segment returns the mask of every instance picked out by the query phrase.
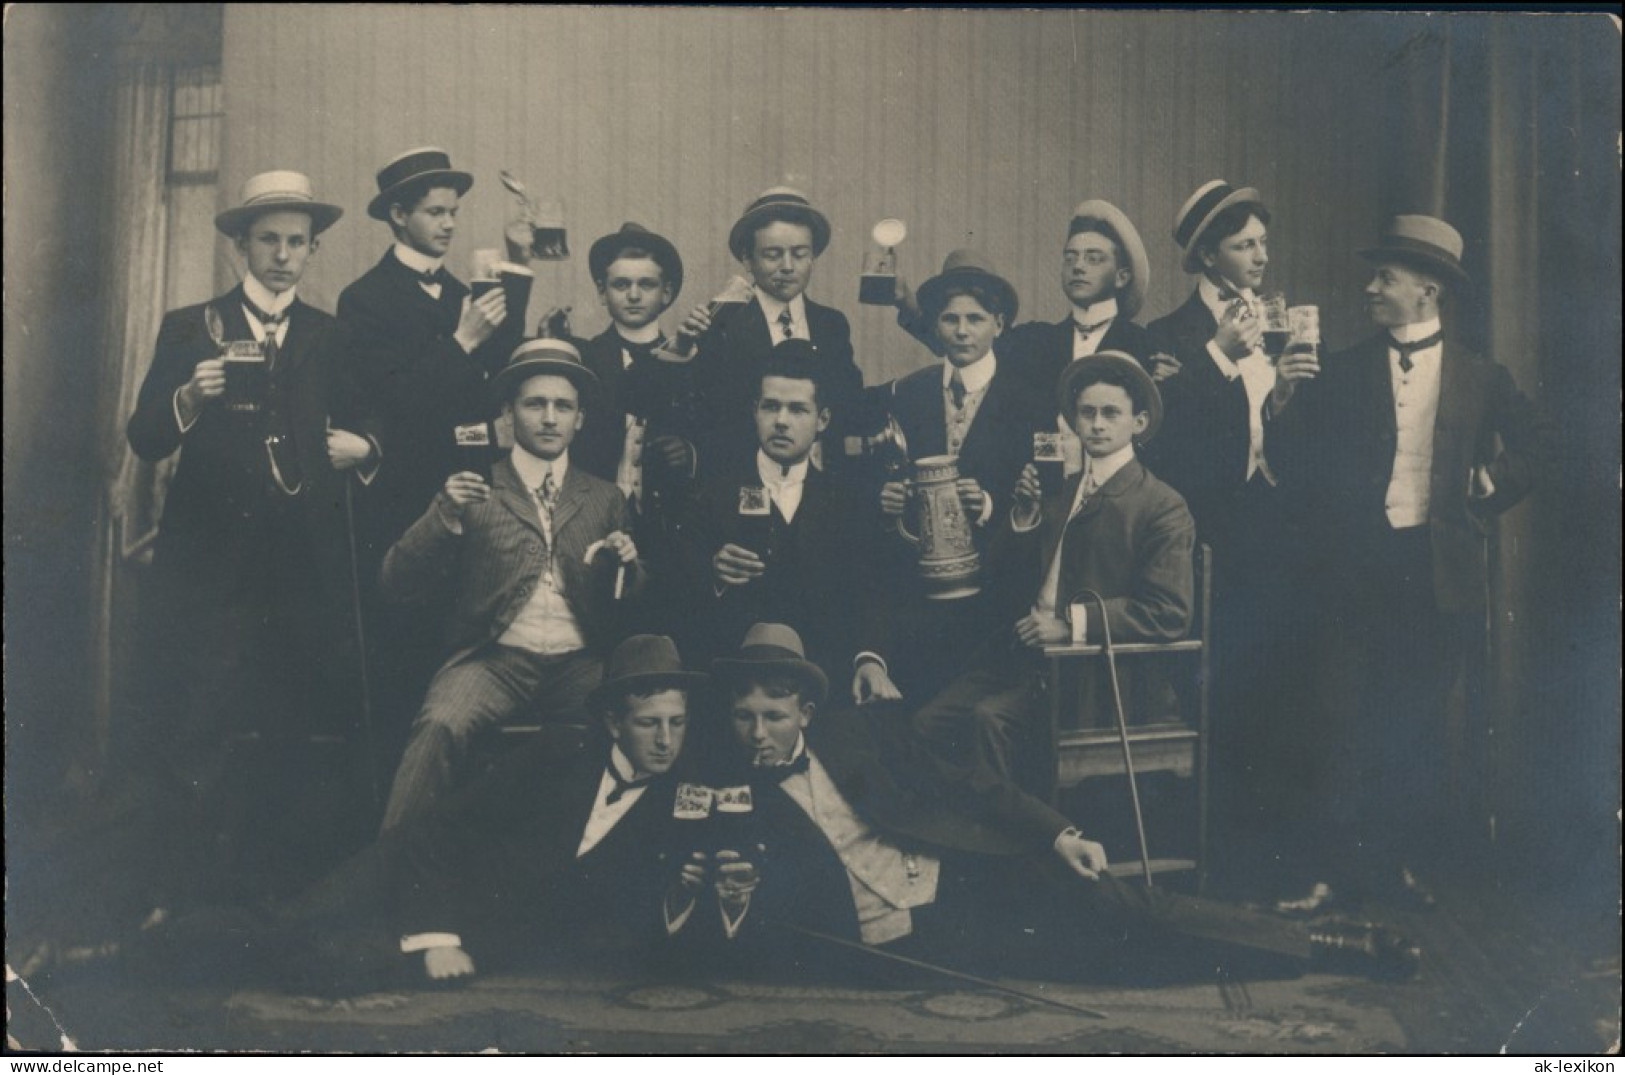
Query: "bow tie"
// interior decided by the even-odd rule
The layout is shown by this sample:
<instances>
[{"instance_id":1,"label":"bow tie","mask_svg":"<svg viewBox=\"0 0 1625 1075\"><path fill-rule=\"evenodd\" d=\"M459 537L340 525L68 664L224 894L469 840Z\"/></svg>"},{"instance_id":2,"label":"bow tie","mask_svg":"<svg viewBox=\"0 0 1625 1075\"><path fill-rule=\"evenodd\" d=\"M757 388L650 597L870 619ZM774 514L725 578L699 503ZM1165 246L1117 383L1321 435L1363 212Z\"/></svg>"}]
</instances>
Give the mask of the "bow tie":
<instances>
[{"instance_id":1,"label":"bow tie","mask_svg":"<svg viewBox=\"0 0 1625 1075\"><path fill-rule=\"evenodd\" d=\"M243 306L265 329L269 333L274 332L281 324L287 320L291 309L291 304L275 314L266 312L245 295L241 300Z\"/></svg>"},{"instance_id":2,"label":"bow tie","mask_svg":"<svg viewBox=\"0 0 1625 1075\"><path fill-rule=\"evenodd\" d=\"M1079 336L1086 337L1106 327L1114 318L1109 317L1089 324L1083 324L1074 318L1073 323L1075 330Z\"/></svg>"},{"instance_id":3,"label":"bow tie","mask_svg":"<svg viewBox=\"0 0 1625 1075\"><path fill-rule=\"evenodd\" d=\"M758 767L756 771L764 778L770 779L781 783L792 775L808 772L809 768L810 755L804 751L800 756L790 762L779 765Z\"/></svg>"},{"instance_id":4,"label":"bow tie","mask_svg":"<svg viewBox=\"0 0 1625 1075\"><path fill-rule=\"evenodd\" d=\"M444 284L449 275L442 265L433 270L423 271L411 270L417 278L419 283L426 287L438 286Z\"/></svg>"},{"instance_id":5,"label":"bow tie","mask_svg":"<svg viewBox=\"0 0 1625 1075\"><path fill-rule=\"evenodd\" d=\"M615 805L627 792L644 788L650 784L656 777L651 776L630 780L624 780L612 766L606 768L606 772L613 780L614 786L605 799L605 805Z\"/></svg>"},{"instance_id":6,"label":"bow tie","mask_svg":"<svg viewBox=\"0 0 1625 1075\"><path fill-rule=\"evenodd\" d=\"M1414 341L1400 341L1390 336L1388 341L1389 347L1399 352L1399 364L1403 372L1409 373L1415 365L1412 355L1442 343L1442 331L1432 334L1422 339Z\"/></svg>"}]
</instances>

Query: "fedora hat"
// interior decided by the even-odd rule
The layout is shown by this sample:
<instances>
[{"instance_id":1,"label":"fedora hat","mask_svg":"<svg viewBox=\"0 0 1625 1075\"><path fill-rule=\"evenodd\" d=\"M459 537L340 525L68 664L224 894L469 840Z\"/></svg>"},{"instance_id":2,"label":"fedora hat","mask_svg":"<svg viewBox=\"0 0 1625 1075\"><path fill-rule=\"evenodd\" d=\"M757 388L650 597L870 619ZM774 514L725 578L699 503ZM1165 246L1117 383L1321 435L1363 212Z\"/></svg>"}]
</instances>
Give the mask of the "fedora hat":
<instances>
[{"instance_id":1,"label":"fedora hat","mask_svg":"<svg viewBox=\"0 0 1625 1075\"><path fill-rule=\"evenodd\" d=\"M1083 230L1080 226L1086 220L1097 219L1106 223L1116 235L1124 251L1132 277L1129 287L1117 296L1120 315L1126 319L1134 317L1141 308L1149 285L1150 267L1145 248L1137 230L1127 216L1111 203L1098 199L1091 199L1080 203L1073 211L1067 239Z\"/></svg>"},{"instance_id":2,"label":"fedora hat","mask_svg":"<svg viewBox=\"0 0 1625 1075\"><path fill-rule=\"evenodd\" d=\"M814 257L820 256L828 244L831 233L829 222L822 212L813 207L805 194L788 187L774 187L762 192L749 203L730 230L728 241L729 250L736 259L743 260L751 247L755 231L773 221L787 221L808 226L812 233Z\"/></svg>"},{"instance_id":3,"label":"fedora hat","mask_svg":"<svg viewBox=\"0 0 1625 1075\"><path fill-rule=\"evenodd\" d=\"M389 221L389 208L395 195L408 184L423 180L440 180L436 185L450 186L461 196L471 188L474 182L470 173L453 169L448 152L437 147L419 147L400 154L382 166L376 176L379 192L368 205L367 212L370 217L382 221Z\"/></svg>"},{"instance_id":4,"label":"fedora hat","mask_svg":"<svg viewBox=\"0 0 1625 1075\"><path fill-rule=\"evenodd\" d=\"M233 239L243 234L255 218L266 213L281 211L295 211L307 213L312 220L312 238L332 226L343 214L342 208L315 200L311 180L305 174L295 171L280 170L260 173L247 179L242 185L239 205L218 214L215 219L216 229Z\"/></svg>"},{"instance_id":5,"label":"fedora hat","mask_svg":"<svg viewBox=\"0 0 1625 1075\"><path fill-rule=\"evenodd\" d=\"M1002 306L1006 329L1014 323L1019 304L1017 293L1012 285L994 269L986 257L976 250L962 248L952 251L944 261L941 272L923 282L917 289L917 300L922 311L929 319L948 301L944 293L951 286L957 284L974 284L992 291Z\"/></svg>"},{"instance_id":6,"label":"fedora hat","mask_svg":"<svg viewBox=\"0 0 1625 1075\"><path fill-rule=\"evenodd\" d=\"M691 690L703 685L709 679L704 673L683 670L677 648L672 639L663 635L641 634L628 637L618 645L612 653L605 669L603 681L588 694L586 704L589 713L606 714L616 698L631 694L651 693L668 689Z\"/></svg>"},{"instance_id":7,"label":"fedora hat","mask_svg":"<svg viewBox=\"0 0 1625 1075\"><path fill-rule=\"evenodd\" d=\"M563 376L571 380L583 396L598 389L599 383L597 376L584 364L578 350L566 340L545 337L525 340L514 350L508 363L491 381L491 390L494 400L501 404L515 387L531 377L550 374Z\"/></svg>"},{"instance_id":8,"label":"fedora hat","mask_svg":"<svg viewBox=\"0 0 1625 1075\"><path fill-rule=\"evenodd\" d=\"M672 301L680 293L683 281L683 263L674 245L664 237L633 222L625 222L620 229L595 240L588 251L589 274L596 284L602 285L610 265L623 250L633 248L646 250L655 262L661 267L672 290Z\"/></svg>"},{"instance_id":9,"label":"fedora hat","mask_svg":"<svg viewBox=\"0 0 1625 1075\"><path fill-rule=\"evenodd\" d=\"M1094 370L1104 367L1119 370L1135 380L1139 384L1146 402L1148 418L1146 429L1134 439L1139 443L1148 442L1154 437L1163 420L1163 404L1156 383L1136 359L1122 351L1105 350L1072 361L1061 373L1057 386L1057 396L1060 412L1071 426L1075 412L1075 397L1079 381Z\"/></svg>"},{"instance_id":10,"label":"fedora hat","mask_svg":"<svg viewBox=\"0 0 1625 1075\"><path fill-rule=\"evenodd\" d=\"M1463 241L1459 232L1451 225L1439 218L1423 215L1397 215L1390 220L1376 246L1359 251L1361 257L1370 262L1394 261L1419 267L1428 272L1440 274L1458 283L1466 283L1468 278L1461 264Z\"/></svg>"},{"instance_id":11,"label":"fedora hat","mask_svg":"<svg viewBox=\"0 0 1625 1075\"><path fill-rule=\"evenodd\" d=\"M814 704L822 704L828 693L828 677L817 665L807 660L801 638L795 630L787 625L771 623L756 623L749 629L739 649L733 656L715 659L712 664L713 678L724 681L765 673L787 673L802 679Z\"/></svg>"},{"instance_id":12,"label":"fedora hat","mask_svg":"<svg viewBox=\"0 0 1625 1075\"><path fill-rule=\"evenodd\" d=\"M1248 204L1263 205L1263 200L1258 191L1251 187L1234 188L1226 180L1211 180L1197 189L1187 200L1176 215L1173 238L1183 251L1182 268L1187 273L1195 274L1203 271L1203 266L1197 254L1197 248L1204 234L1221 212L1235 205Z\"/></svg>"}]
</instances>

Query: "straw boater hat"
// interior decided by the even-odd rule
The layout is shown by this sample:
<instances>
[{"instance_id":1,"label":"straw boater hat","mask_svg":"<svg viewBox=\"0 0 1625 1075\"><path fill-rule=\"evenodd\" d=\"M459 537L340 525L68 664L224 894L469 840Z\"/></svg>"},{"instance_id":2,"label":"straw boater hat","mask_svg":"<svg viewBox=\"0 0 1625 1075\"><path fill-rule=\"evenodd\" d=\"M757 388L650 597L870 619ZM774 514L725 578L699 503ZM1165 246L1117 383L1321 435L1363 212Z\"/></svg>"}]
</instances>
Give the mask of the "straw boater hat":
<instances>
[{"instance_id":1,"label":"straw boater hat","mask_svg":"<svg viewBox=\"0 0 1625 1075\"><path fill-rule=\"evenodd\" d=\"M502 403L515 386L534 376L550 374L563 376L571 380L583 397L597 390L599 382L595 374L585 366L577 349L565 339L537 338L524 341L515 349L508 363L491 381L491 390L494 400Z\"/></svg>"},{"instance_id":2,"label":"straw boater hat","mask_svg":"<svg viewBox=\"0 0 1625 1075\"><path fill-rule=\"evenodd\" d=\"M388 162L378 171L376 179L379 192L367 206L369 217L388 222L389 208L397 192L410 183L428 179L439 180L436 184L452 188L461 196L472 187L474 180L470 173L453 169L448 152L437 147L420 147L402 153Z\"/></svg>"},{"instance_id":3,"label":"straw boater hat","mask_svg":"<svg viewBox=\"0 0 1625 1075\"><path fill-rule=\"evenodd\" d=\"M1120 316L1126 319L1133 318L1141 308L1150 282L1150 266L1141 237L1132 223L1117 207L1103 200L1091 199L1080 203L1073 211L1068 240L1082 230L1079 226L1084 219L1093 218L1104 221L1117 234L1129 263L1132 279L1128 288L1117 296Z\"/></svg>"},{"instance_id":4,"label":"straw boater hat","mask_svg":"<svg viewBox=\"0 0 1625 1075\"><path fill-rule=\"evenodd\" d=\"M1203 235L1221 212L1235 205L1246 204L1263 205L1263 200L1258 191L1251 187L1234 188L1223 179L1211 181L1198 188L1183 205L1176 216L1173 238L1183 251L1182 269L1187 273L1194 274L1202 272L1204 268L1197 254L1197 248Z\"/></svg>"},{"instance_id":5,"label":"straw boater hat","mask_svg":"<svg viewBox=\"0 0 1625 1075\"><path fill-rule=\"evenodd\" d=\"M761 193L748 204L739 219L730 230L728 242L730 251L736 259L743 260L752 243L755 231L776 219L806 225L812 232L814 257L820 256L829 243L831 231L827 217L812 206L805 194L788 187L775 187Z\"/></svg>"},{"instance_id":6,"label":"straw boater hat","mask_svg":"<svg viewBox=\"0 0 1625 1075\"><path fill-rule=\"evenodd\" d=\"M808 689L807 696L816 704L822 704L828 693L828 678L817 665L807 660L801 638L795 630L785 624L757 623L749 629L740 648L732 657L714 659L711 673L715 679L724 681L764 673L786 673L800 678Z\"/></svg>"},{"instance_id":7,"label":"straw boater hat","mask_svg":"<svg viewBox=\"0 0 1625 1075\"><path fill-rule=\"evenodd\" d=\"M671 638L663 635L641 634L628 637L615 648L608 661L602 683L590 692L585 704L590 713L605 714L617 698L632 694L650 693L670 689L693 690L704 684L708 678L702 673L683 670L677 648Z\"/></svg>"},{"instance_id":8,"label":"straw boater hat","mask_svg":"<svg viewBox=\"0 0 1625 1075\"><path fill-rule=\"evenodd\" d=\"M315 201L310 177L295 171L269 171L250 177L241 188L240 205L222 212L215 217L215 225L220 232L234 238L242 235L255 218L267 213L282 211L305 212L312 218L312 237L331 227L342 215L343 210L338 206Z\"/></svg>"},{"instance_id":9,"label":"straw boater hat","mask_svg":"<svg viewBox=\"0 0 1625 1075\"><path fill-rule=\"evenodd\" d=\"M917 301L923 313L939 309L947 303L943 293L953 284L975 284L993 292L1003 307L1006 328L1014 323L1019 304L1017 294L1013 286L995 270L985 256L973 249L958 249L948 255L939 274L924 281L917 290Z\"/></svg>"},{"instance_id":10,"label":"straw boater hat","mask_svg":"<svg viewBox=\"0 0 1625 1075\"><path fill-rule=\"evenodd\" d=\"M1359 252L1362 258L1375 263L1390 261L1413 266L1458 283L1466 283L1468 278L1461 264L1463 241L1459 232L1444 220L1424 215L1397 215L1390 220L1376 246Z\"/></svg>"},{"instance_id":11,"label":"straw boater hat","mask_svg":"<svg viewBox=\"0 0 1625 1075\"><path fill-rule=\"evenodd\" d=\"M1123 351L1105 350L1072 361L1063 371L1058 380L1057 397L1061 414L1065 416L1070 427L1075 413L1076 385L1083 375L1103 366L1117 369L1127 374L1139 383L1147 403L1148 422L1145 431L1135 438L1136 442L1142 444L1152 440L1163 420L1163 406L1159 391L1154 381L1137 360Z\"/></svg>"},{"instance_id":12,"label":"straw boater hat","mask_svg":"<svg viewBox=\"0 0 1625 1075\"><path fill-rule=\"evenodd\" d=\"M674 245L664 237L633 222L625 222L619 230L599 238L591 245L588 255L590 278L599 285L604 281L609 267L623 249L640 248L648 251L653 260L661 267L672 290L673 302L681 290L683 281L683 263Z\"/></svg>"}]
</instances>

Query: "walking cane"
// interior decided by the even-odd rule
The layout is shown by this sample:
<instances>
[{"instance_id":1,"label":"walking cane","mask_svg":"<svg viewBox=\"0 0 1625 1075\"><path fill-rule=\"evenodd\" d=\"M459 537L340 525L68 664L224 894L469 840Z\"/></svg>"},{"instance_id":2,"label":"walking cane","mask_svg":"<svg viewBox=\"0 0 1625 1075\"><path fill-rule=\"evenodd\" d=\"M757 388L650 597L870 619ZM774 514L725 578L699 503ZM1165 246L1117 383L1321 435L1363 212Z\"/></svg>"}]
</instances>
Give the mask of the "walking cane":
<instances>
[{"instance_id":1,"label":"walking cane","mask_svg":"<svg viewBox=\"0 0 1625 1075\"><path fill-rule=\"evenodd\" d=\"M1095 1019L1109 1019L1105 1013L1034 992L1013 987L990 979L951 969L940 965L890 952L829 934L780 921L780 926L790 932L831 944L844 949L859 951L878 959L932 972L940 975L1029 1001L1048 1005Z\"/></svg>"},{"instance_id":2,"label":"walking cane","mask_svg":"<svg viewBox=\"0 0 1625 1075\"><path fill-rule=\"evenodd\" d=\"M361 701L361 725L363 758L370 795L370 805L375 812L382 807L376 760L376 743L373 726L372 705L368 659L359 582L359 564L353 503L354 476L347 473L344 477L344 502L350 573L351 604L360 675Z\"/></svg>"},{"instance_id":3,"label":"walking cane","mask_svg":"<svg viewBox=\"0 0 1625 1075\"><path fill-rule=\"evenodd\" d=\"M1118 730L1130 792L1144 878L1147 888L1154 887L1148 845L1134 767L1110 628L1102 597L1094 590L1081 590L1075 596L1093 601L1099 609L1103 635L1103 652L1106 657Z\"/></svg>"}]
</instances>

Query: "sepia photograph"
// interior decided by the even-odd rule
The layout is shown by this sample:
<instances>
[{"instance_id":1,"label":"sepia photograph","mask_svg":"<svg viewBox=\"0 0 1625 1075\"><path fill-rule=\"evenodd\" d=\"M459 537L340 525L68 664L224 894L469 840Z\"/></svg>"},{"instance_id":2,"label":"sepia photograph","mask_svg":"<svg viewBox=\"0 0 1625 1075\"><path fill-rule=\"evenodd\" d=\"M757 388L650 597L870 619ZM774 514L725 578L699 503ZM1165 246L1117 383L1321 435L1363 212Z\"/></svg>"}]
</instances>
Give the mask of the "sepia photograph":
<instances>
[{"instance_id":1,"label":"sepia photograph","mask_svg":"<svg viewBox=\"0 0 1625 1075\"><path fill-rule=\"evenodd\" d=\"M1617 1055L1621 1001L1621 19L1617 5L1563 11L14 3L4 18L5 1043L7 1053L722 1055Z\"/></svg>"}]
</instances>

